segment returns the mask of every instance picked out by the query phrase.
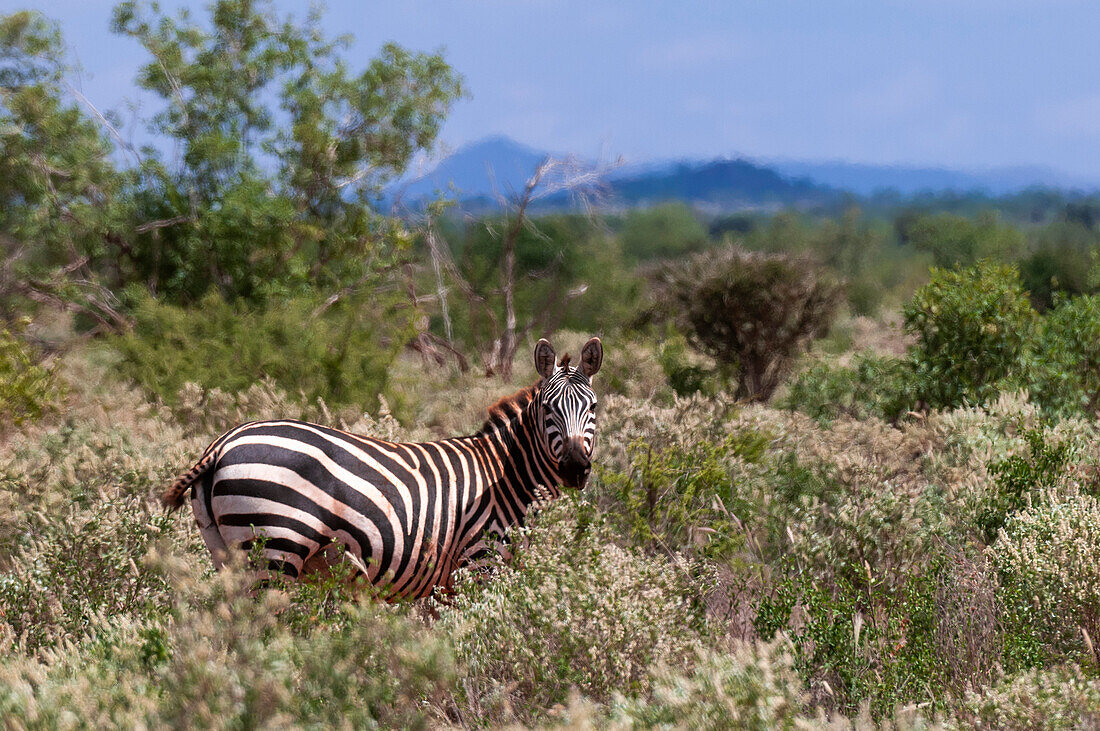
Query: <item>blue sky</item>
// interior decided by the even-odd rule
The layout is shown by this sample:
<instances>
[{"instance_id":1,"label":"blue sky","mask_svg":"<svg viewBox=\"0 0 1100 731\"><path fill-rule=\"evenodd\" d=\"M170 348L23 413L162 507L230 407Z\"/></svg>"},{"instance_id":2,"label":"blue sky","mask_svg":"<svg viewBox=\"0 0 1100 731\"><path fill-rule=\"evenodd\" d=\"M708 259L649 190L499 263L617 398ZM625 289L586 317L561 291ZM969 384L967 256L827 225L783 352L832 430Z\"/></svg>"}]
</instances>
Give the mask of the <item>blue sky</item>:
<instances>
[{"instance_id":1,"label":"blue sky","mask_svg":"<svg viewBox=\"0 0 1100 731\"><path fill-rule=\"evenodd\" d=\"M714 2L622 0L329 0L324 24L334 33L353 33L352 59L365 63L387 39L421 51L443 48L450 63L465 76L470 97L455 106L440 140L451 148L490 134L505 134L538 148L608 159L622 154L630 160L745 155L752 157L932 165L970 169L996 166L1039 165L1100 181L1100 3L1071 0L784 1ZM131 82L145 56L136 44L108 33L111 2L59 0L35 5L57 20L87 73L80 87L99 107L120 108L126 99L140 100ZM306 4L279 0L280 10L302 14ZM203 3L163 2L163 6L201 9ZM0 0L4 13L30 5Z\"/></svg>"}]
</instances>

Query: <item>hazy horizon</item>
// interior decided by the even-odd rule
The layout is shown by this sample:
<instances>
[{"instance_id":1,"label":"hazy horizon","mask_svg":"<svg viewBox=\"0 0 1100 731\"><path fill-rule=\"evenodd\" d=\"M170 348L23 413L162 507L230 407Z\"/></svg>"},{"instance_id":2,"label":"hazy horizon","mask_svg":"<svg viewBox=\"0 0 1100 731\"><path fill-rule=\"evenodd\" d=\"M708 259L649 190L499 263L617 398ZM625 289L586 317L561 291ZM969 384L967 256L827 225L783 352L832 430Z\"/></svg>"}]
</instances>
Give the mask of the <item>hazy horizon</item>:
<instances>
[{"instance_id":1,"label":"hazy horizon","mask_svg":"<svg viewBox=\"0 0 1100 731\"><path fill-rule=\"evenodd\" d=\"M1100 182L1100 51L1090 31L1100 20L1100 6L1079 2L993 2L901 4L783 2L770 4L699 2L687 13L681 4L657 2L628 7L616 2L489 1L380 3L333 0L322 23L329 32L353 34L350 62L363 65L389 39L416 50L445 49L445 57L465 78L471 96L455 105L438 142L447 151L498 133L535 148L640 162L713 157L909 166L971 171L1020 167L1041 168ZM98 107L125 111L126 99L138 103L145 117L155 102L132 85L145 53L133 41L109 33L112 4L63 1L38 4L39 9L60 22L67 41L87 72L77 85ZM279 14L305 15L302 3L276 2ZM165 2L164 7L189 7L201 19L204 3ZM0 12L11 12L28 4L0 0Z\"/></svg>"}]
</instances>

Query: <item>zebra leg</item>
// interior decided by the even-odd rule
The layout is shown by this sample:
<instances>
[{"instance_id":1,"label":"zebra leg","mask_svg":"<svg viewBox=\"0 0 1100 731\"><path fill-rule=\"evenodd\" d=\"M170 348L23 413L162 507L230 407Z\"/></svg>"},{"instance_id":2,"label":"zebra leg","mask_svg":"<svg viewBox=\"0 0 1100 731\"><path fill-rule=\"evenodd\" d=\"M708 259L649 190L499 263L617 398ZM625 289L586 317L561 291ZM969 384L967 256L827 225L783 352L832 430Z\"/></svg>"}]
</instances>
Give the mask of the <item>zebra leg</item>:
<instances>
[{"instance_id":1,"label":"zebra leg","mask_svg":"<svg viewBox=\"0 0 1100 731\"><path fill-rule=\"evenodd\" d=\"M302 576L324 581L329 579L342 570L345 581L349 586L354 584L361 578L369 583L369 574L366 566L358 556L347 546L334 539L332 543L318 549L305 560L302 570Z\"/></svg>"},{"instance_id":2,"label":"zebra leg","mask_svg":"<svg viewBox=\"0 0 1100 731\"><path fill-rule=\"evenodd\" d=\"M194 516L201 535L211 555L215 569L220 570L225 564L229 556L229 548L214 519L207 511L205 497L205 489L210 489L203 483L193 490L191 502Z\"/></svg>"}]
</instances>

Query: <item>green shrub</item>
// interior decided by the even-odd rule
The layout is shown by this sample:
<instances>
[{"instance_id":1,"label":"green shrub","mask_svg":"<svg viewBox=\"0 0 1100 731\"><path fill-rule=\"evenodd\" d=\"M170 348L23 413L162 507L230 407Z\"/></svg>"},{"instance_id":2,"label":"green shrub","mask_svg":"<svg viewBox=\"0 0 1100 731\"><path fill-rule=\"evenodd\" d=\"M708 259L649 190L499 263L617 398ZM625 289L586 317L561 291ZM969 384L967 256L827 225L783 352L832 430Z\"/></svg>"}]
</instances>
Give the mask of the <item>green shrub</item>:
<instances>
[{"instance_id":1,"label":"green shrub","mask_svg":"<svg viewBox=\"0 0 1100 731\"><path fill-rule=\"evenodd\" d=\"M54 368L41 365L28 345L19 338L18 333L0 328L0 421L10 419L17 425L27 420L36 420L55 407L61 396L61 389Z\"/></svg>"},{"instance_id":2,"label":"green shrub","mask_svg":"<svg viewBox=\"0 0 1100 731\"><path fill-rule=\"evenodd\" d=\"M378 406L378 396L386 387L388 366L406 338L380 330L381 315L371 312L370 319L354 310L335 309L316 316L313 303L295 299L266 310L249 310L240 305L230 305L214 295L204 298L197 309L184 309L142 297L134 310L135 327L133 333L113 341L123 356L122 371L151 394L175 405L184 384L193 382L204 388L240 393L263 379L270 379L278 388L311 401L320 398L331 404L346 404L373 410Z\"/></svg>"},{"instance_id":3,"label":"green shrub","mask_svg":"<svg viewBox=\"0 0 1100 731\"><path fill-rule=\"evenodd\" d=\"M1002 223L991 213L984 213L974 220L954 214L944 213L935 215L923 215L906 222L900 236L917 250L931 252L935 266L945 268L960 266L969 267L984 259L1000 261L1014 261L1024 251L1025 241L1021 232L1013 226Z\"/></svg>"},{"instance_id":4,"label":"green shrub","mask_svg":"<svg viewBox=\"0 0 1100 731\"><path fill-rule=\"evenodd\" d=\"M682 263L667 266L660 275L661 305L681 328L692 345L713 358L721 367L736 368L738 386L736 396L742 399L768 400L797 356L813 341L827 333L842 296L842 289L835 279L808 259L746 252L732 246L721 250L700 254Z\"/></svg>"},{"instance_id":5,"label":"green shrub","mask_svg":"<svg viewBox=\"0 0 1100 731\"><path fill-rule=\"evenodd\" d=\"M623 228L619 235L623 255L628 261L639 262L674 258L702 250L709 245L707 230L700 221L698 215L688 206L682 203L670 203L647 209L632 210L626 215Z\"/></svg>"},{"instance_id":6,"label":"green shrub","mask_svg":"<svg viewBox=\"0 0 1100 731\"><path fill-rule=\"evenodd\" d=\"M1016 269L1007 265L982 262L969 268L955 271L934 270L930 281L904 307L905 329L918 339L908 355L914 372L916 395L930 408L952 408L966 403L983 404L1003 391L1025 388L1029 382L1031 349L1037 316L1020 284Z\"/></svg>"},{"instance_id":7,"label":"green shrub","mask_svg":"<svg viewBox=\"0 0 1100 731\"><path fill-rule=\"evenodd\" d=\"M687 344L683 337L673 334L662 342L657 356L670 388L679 396L690 396L696 393L714 396L724 384L724 377L713 368L708 368L698 362L698 357L693 360L687 349Z\"/></svg>"},{"instance_id":8,"label":"green shrub","mask_svg":"<svg viewBox=\"0 0 1100 731\"><path fill-rule=\"evenodd\" d=\"M754 625L762 638L771 639L777 631L789 633L796 669L810 693L812 704L843 713L857 713L861 705L868 702L877 716L900 704L926 699L930 688L941 684L945 666L932 641L935 628L935 588L928 575L912 577L904 591L898 592L875 580L869 571L859 586L842 577L831 581L820 581L798 571L795 562L789 562L786 571L774 580L771 594L764 596L757 606Z\"/></svg>"},{"instance_id":9,"label":"green shrub","mask_svg":"<svg viewBox=\"0 0 1100 731\"><path fill-rule=\"evenodd\" d=\"M770 508L773 520L781 527L779 553L798 562L800 572L826 584L843 581L858 589L880 584L892 592L902 589L910 577L925 574L936 557L932 547L945 529L944 507L937 486L905 479L887 466L861 464L855 460L841 468L826 464L802 464L791 455L775 462L774 474L769 481L773 496Z\"/></svg>"},{"instance_id":10,"label":"green shrub","mask_svg":"<svg viewBox=\"0 0 1100 731\"><path fill-rule=\"evenodd\" d=\"M1080 655L1095 647L1092 643L1100 634L1100 503L1090 495L1062 495L1050 490L1032 506L1010 516L991 549L991 557L999 573L1008 637L1006 657L1012 667L1027 667L1052 658ZM1100 659L1093 650L1093 661Z\"/></svg>"},{"instance_id":11,"label":"green shrub","mask_svg":"<svg viewBox=\"0 0 1100 731\"><path fill-rule=\"evenodd\" d=\"M871 352L857 353L848 367L819 361L801 373L793 380L779 404L783 408L801 411L825 425L842 416L858 419L874 418L895 419L909 402L906 396L911 380L904 361L888 356L879 356Z\"/></svg>"},{"instance_id":12,"label":"green shrub","mask_svg":"<svg viewBox=\"0 0 1100 731\"><path fill-rule=\"evenodd\" d=\"M706 558L730 560L743 545L744 530L737 517L756 512L744 504L734 485L731 470L735 461L755 462L761 459L769 441L767 435L747 430L731 434L719 444L701 442L690 448L675 446L654 449L649 442L635 441L629 448L631 463L629 472L601 471L599 493L607 503L606 513L617 529L635 545L654 551L697 551Z\"/></svg>"},{"instance_id":13,"label":"green shrub","mask_svg":"<svg viewBox=\"0 0 1100 731\"><path fill-rule=\"evenodd\" d=\"M1033 246L1030 254L1019 262L1023 283L1037 309L1044 312L1055 307L1059 298L1097 292L1092 276L1097 254L1095 233L1080 223L1067 221L1052 224L1034 233L1039 239Z\"/></svg>"},{"instance_id":14,"label":"green shrub","mask_svg":"<svg viewBox=\"0 0 1100 731\"><path fill-rule=\"evenodd\" d=\"M1100 295L1087 295L1067 299L1055 298L1055 306L1043 319L1037 345L1037 366L1036 383L1033 390L1036 399L1048 413L1069 416L1083 413L1094 417L1100 409Z\"/></svg>"},{"instance_id":15,"label":"green shrub","mask_svg":"<svg viewBox=\"0 0 1100 731\"><path fill-rule=\"evenodd\" d=\"M456 596L441 608L440 632L452 636L457 659L467 668L461 705L467 723L514 719L529 723L555 704L566 702L573 688L596 702L607 702L616 692L630 697L650 691L650 670L661 663L675 669L687 669L693 661L694 649L706 630L686 561L644 557L615 545L604 526L575 517L579 503L563 498L544 509L530 527L514 534L513 560L490 577L480 577L472 570L461 573L456 584Z\"/></svg>"},{"instance_id":16,"label":"green shrub","mask_svg":"<svg viewBox=\"0 0 1100 731\"><path fill-rule=\"evenodd\" d=\"M1010 515L1029 506L1041 490L1055 486L1065 475L1075 455L1076 447L1070 440L1054 441L1045 428L1023 428L1022 435L1027 447L1027 455L1015 454L989 465L988 470L996 485L989 495L988 503L978 516L978 527L987 543L992 543Z\"/></svg>"}]
</instances>

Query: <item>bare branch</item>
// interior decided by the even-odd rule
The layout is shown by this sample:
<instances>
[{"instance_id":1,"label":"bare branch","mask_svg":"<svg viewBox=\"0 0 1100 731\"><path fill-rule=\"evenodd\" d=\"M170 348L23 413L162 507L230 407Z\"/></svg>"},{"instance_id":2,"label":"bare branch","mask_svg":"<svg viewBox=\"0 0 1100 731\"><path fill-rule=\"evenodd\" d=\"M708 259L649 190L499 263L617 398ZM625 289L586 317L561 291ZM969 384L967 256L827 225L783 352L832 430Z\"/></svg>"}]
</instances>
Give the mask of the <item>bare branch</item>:
<instances>
[{"instance_id":1,"label":"bare branch","mask_svg":"<svg viewBox=\"0 0 1100 731\"><path fill-rule=\"evenodd\" d=\"M64 82L70 92L93 113L123 149L130 153L136 163L140 166L141 162L141 157L131 144L124 140L119 132L99 110L86 96L67 81Z\"/></svg>"},{"instance_id":2,"label":"bare branch","mask_svg":"<svg viewBox=\"0 0 1100 731\"><path fill-rule=\"evenodd\" d=\"M148 222L140 225L135 228L136 234L141 234L160 229L188 222L192 222L195 220L193 216L188 214L165 219Z\"/></svg>"}]
</instances>

